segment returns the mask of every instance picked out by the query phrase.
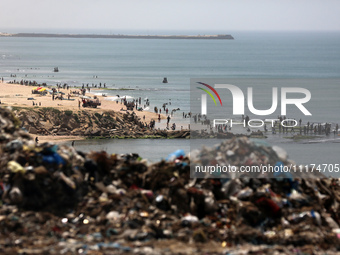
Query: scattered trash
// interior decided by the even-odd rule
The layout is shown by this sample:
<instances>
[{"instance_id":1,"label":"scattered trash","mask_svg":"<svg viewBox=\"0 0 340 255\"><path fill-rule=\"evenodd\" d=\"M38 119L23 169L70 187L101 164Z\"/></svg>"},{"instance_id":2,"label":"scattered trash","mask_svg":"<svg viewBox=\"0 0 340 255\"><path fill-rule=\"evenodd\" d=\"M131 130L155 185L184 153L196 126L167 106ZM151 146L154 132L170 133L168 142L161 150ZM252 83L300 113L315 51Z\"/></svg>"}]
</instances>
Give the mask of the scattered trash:
<instances>
[{"instance_id":1,"label":"scattered trash","mask_svg":"<svg viewBox=\"0 0 340 255\"><path fill-rule=\"evenodd\" d=\"M247 178L236 179L226 178L190 178L190 161L181 150L170 154L166 161L150 164L135 154L121 155L110 155L105 152L92 152L87 154L77 151L72 147L47 143L37 144L28 137L11 111L0 107L0 195L0 253L6 254L196 254L338 254L340 250L340 179L313 178L300 180L292 176L277 176L259 179ZM254 144L246 138L233 138L213 148L204 148L191 160L212 161L232 165L267 163L288 164L288 158L281 150L279 155L271 148Z\"/></svg>"}]
</instances>

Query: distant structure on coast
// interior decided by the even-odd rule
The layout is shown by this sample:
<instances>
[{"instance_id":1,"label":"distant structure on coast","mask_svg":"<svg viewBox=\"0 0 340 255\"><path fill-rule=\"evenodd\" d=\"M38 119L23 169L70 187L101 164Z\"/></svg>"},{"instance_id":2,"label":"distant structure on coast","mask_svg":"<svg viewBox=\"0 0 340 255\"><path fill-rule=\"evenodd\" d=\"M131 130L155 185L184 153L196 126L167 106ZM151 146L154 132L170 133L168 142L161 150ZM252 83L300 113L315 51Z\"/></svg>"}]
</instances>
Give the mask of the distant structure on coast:
<instances>
[{"instance_id":1,"label":"distant structure on coast","mask_svg":"<svg viewBox=\"0 0 340 255\"><path fill-rule=\"evenodd\" d=\"M23 37L45 37L72 38L116 38L139 39L218 39L223 40L227 39L229 40L234 39L232 35L227 34L211 35L119 35L121 34L115 35L116 34L111 35L89 34L60 34L38 33L18 33L14 34L6 33L0 33L0 36Z\"/></svg>"}]
</instances>

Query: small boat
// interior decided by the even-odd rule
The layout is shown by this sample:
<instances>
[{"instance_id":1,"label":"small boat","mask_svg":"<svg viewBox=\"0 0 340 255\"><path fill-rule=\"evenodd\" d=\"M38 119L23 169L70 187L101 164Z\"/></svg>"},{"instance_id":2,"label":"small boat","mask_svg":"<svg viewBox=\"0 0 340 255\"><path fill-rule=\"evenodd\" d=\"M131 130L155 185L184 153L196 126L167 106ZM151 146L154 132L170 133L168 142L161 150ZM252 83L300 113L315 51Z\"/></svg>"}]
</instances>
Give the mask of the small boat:
<instances>
[{"instance_id":1,"label":"small boat","mask_svg":"<svg viewBox=\"0 0 340 255\"><path fill-rule=\"evenodd\" d=\"M54 67L54 72L59 72L59 71L58 67Z\"/></svg>"},{"instance_id":2,"label":"small boat","mask_svg":"<svg viewBox=\"0 0 340 255\"><path fill-rule=\"evenodd\" d=\"M167 77L164 77L163 82L164 83L168 83Z\"/></svg>"}]
</instances>

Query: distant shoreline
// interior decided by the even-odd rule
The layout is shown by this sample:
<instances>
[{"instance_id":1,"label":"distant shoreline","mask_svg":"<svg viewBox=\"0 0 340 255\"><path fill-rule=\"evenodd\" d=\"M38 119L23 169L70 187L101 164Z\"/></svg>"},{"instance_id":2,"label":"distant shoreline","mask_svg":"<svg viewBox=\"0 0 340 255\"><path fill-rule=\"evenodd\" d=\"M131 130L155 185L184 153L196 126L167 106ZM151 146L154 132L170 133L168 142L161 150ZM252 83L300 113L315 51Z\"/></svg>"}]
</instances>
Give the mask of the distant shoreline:
<instances>
[{"instance_id":1,"label":"distant shoreline","mask_svg":"<svg viewBox=\"0 0 340 255\"><path fill-rule=\"evenodd\" d=\"M229 34L211 35L127 35L115 34L111 35L95 34L66 34L32 33L0 33L0 36L13 37L35 37L58 38L98 38L121 39L210 39L227 40L231 40L235 38Z\"/></svg>"}]
</instances>

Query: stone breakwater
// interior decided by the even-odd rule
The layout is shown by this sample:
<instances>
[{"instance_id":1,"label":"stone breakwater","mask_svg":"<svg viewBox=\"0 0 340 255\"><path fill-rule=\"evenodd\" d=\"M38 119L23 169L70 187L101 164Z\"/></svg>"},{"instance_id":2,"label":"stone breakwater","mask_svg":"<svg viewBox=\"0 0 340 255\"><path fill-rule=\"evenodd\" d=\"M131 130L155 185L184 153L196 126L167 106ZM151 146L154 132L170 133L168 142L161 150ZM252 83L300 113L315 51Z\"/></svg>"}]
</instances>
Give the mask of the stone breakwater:
<instances>
[{"instance_id":1,"label":"stone breakwater","mask_svg":"<svg viewBox=\"0 0 340 255\"><path fill-rule=\"evenodd\" d=\"M96 34L59 34L37 33L20 33L14 34L4 33L0 33L0 36L23 37L36 37L59 38L97 38L118 39L116 38L123 39L121 38L128 39L195 39L214 40L218 39L219 40L233 40L234 38L231 34L209 35L126 35L114 34L110 35Z\"/></svg>"},{"instance_id":2,"label":"stone breakwater","mask_svg":"<svg viewBox=\"0 0 340 255\"><path fill-rule=\"evenodd\" d=\"M62 136L76 136L90 138L181 138L210 139L212 138L227 139L234 137L267 138L261 131L253 132L249 135L241 134L235 134L230 132L224 133L189 130L185 129L181 130L166 130L152 129L146 126L145 122L133 112L102 111L78 109L74 110L60 110L56 108L48 107L39 107L33 108L15 107L14 112L21 122L21 126L27 130L30 134L34 135L51 136L49 135Z\"/></svg>"},{"instance_id":3,"label":"stone breakwater","mask_svg":"<svg viewBox=\"0 0 340 255\"><path fill-rule=\"evenodd\" d=\"M146 127L146 124L133 112L123 112L107 111L101 112L82 110L60 110L49 107L34 108L30 109L26 108L15 108L14 112L22 124L20 125L33 135L45 135L68 136L79 136L91 138L163 138L189 138L190 134L189 130L176 131L172 131L153 129Z\"/></svg>"},{"instance_id":4,"label":"stone breakwater","mask_svg":"<svg viewBox=\"0 0 340 255\"><path fill-rule=\"evenodd\" d=\"M123 155L109 155L105 152L82 153L69 146L46 143L38 145L20 128L21 124L18 118L9 110L0 107L0 254L195 254L338 254L340 249L340 229L339 224L340 184L338 179L270 179L266 178L260 179L193 179L189 177L190 159L186 157L150 164L133 154ZM225 164L231 160L243 161L267 158L273 160L278 156L270 148L258 147L246 138L234 138L217 147L199 152L194 160L212 161L217 153L220 161L225 157ZM234 156L229 152L233 148Z\"/></svg>"}]
</instances>

